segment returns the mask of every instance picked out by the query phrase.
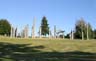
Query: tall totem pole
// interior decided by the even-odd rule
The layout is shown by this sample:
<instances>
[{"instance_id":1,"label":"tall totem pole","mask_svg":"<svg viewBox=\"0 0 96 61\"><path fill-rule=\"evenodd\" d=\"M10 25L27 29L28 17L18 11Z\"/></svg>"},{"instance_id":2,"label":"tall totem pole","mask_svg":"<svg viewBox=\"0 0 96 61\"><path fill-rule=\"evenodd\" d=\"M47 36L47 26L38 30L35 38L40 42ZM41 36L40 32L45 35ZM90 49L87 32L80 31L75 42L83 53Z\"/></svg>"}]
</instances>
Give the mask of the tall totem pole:
<instances>
[{"instance_id":1,"label":"tall totem pole","mask_svg":"<svg viewBox=\"0 0 96 61\"><path fill-rule=\"evenodd\" d=\"M35 26L36 18L34 17L33 21L32 32L32 38L35 38Z\"/></svg>"},{"instance_id":2,"label":"tall totem pole","mask_svg":"<svg viewBox=\"0 0 96 61\"><path fill-rule=\"evenodd\" d=\"M54 38L56 38L56 26L54 26Z\"/></svg>"}]
</instances>

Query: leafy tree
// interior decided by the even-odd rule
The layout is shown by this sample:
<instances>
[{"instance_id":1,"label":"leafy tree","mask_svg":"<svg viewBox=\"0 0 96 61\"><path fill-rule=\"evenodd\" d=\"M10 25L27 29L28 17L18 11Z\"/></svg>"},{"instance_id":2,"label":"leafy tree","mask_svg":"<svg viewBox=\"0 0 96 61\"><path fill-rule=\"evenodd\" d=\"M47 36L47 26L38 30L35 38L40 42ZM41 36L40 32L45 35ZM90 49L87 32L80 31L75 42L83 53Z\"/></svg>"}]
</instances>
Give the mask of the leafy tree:
<instances>
[{"instance_id":1,"label":"leafy tree","mask_svg":"<svg viewBox=\"0 0 96 61\"><path fill-rule=\"evenodd\" d=\"M88 28L87 26L88 30L88 35L89 39L92 39L93 37L93 31L91 26L90 23L87 24Z\"/></svg>"},{"instance_id":2,"label":"leafy tree","mask_svg":"<svg viewBox=\"0 0 96 61\"><path fill-rule=\"evenodd\" d=\"M49 36L49 29L48 25L49 25L45 16L42 18L41 27L41 35L47 36L46 35L48 34Z\"/></svg>"},{"instance_id":3,"label":"leafy tree","mask_svg":"<svg viewBox=\"0 0 96 61\"><path fill-rule=\"evenodd\" d=\"M11 26L9 22L5 19L0 19L0 35L5 35L9 36L10 34Z\"/></svg>"},{"instance_id":4,"label":"leafy tree","mask_svg":"<svg viewBox=\"0 0 96 61\"><path fill-rule=\"evenodd\" d=\"M92 38L92 28L90 24L89 23L87 24L82 17L81 19L76 22L75 29L75 33L74 34L75 38L81 39L82 37L82 31L84 35L84 39L88 38L87 37L87 31L88 29L88 34L89 38ZM88 26L88 27L87 28L87 26Z\"/></svg>"},{"instance_id":5,"label":"leafy tree","mask_svg":"<svg viewBox=\"0 0 96 61\"><path fill-rule=\"evenodd\" d=\"M93 38L96 39L96 28L93 32Z\"/></svg>"},{"instance_id":6,"label":"leafy tree","mask_svg":"<svg viewBox=\"0 0 96 61\"><path fill-rule=\"evenodd\" d=\"M74 33L75 38L77 38L81 39L82 37L82 32L84 32L84 37L87 37L85 36L86 32L85 33L86 28L85 21L82 19L81 19L77 21L75 27L75 35Z\"/></svg>"}]
</instances>

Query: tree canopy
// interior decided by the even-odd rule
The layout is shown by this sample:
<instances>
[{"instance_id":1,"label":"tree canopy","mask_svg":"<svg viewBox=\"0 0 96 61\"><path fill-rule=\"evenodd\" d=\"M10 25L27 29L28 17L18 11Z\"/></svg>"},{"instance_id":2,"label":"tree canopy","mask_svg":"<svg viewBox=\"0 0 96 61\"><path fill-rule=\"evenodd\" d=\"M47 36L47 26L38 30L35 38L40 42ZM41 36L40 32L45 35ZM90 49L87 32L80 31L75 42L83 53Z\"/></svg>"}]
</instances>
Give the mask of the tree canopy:
<instances>
[{"instance_id":1,"label":"tree canopy","mask_svg":"<svg viewBox=\"0 0 96 61\"><path fill-rule=\"evenodd\" d=\"M82 17L80 20L77 21L75 26L75 33L74 36L75 36L75 38L81 39L82 38L82 32L85 34L83 35L85 40L87 38L87 36L90 38L92 38L92 27L91 26L90 23L86 23ZM89 32L87 33L87 32ZM87 35L88 34L88 35Z\"/></svg>"},{"instance_id":2,"label":"tree canopy","mask_svg":"<svg viewBox=\"0 0 96 61\"><path fill-rule=\"evenodd\" d=\"M9 36L10 34L11 26L9 22L7 21L9 20L4 19L0 19L0 35L5 35Z\"/></svg>"},{"instance_id":3,"label":"tree canopy","mask_svg":"<svg viewBox=\"0 0 96 61\"><path fill-rule=\"evenodd\" d=\"M49 28L48 24L49 26L48 21L45 16L42 18L41 27L41 35L45 35L45 37L48 33L49 36Z\"/></svg>"}]
</instances>

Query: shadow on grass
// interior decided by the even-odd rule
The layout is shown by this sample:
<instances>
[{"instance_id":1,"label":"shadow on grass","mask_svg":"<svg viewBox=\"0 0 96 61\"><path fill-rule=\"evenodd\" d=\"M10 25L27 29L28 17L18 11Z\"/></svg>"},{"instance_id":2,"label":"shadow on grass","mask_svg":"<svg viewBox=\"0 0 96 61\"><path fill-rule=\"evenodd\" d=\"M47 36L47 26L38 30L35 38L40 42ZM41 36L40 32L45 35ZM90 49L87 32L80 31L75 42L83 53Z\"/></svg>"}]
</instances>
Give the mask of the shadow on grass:
<instances>
[{"instance_id":1,"label":"shadow on grass","mask_svg":"<svg viewBox=\"0 0 96 61\"><path fill-rule=\"evenodd\" d=\"M55 52L57 51L49 52L43 52L38 49L42 49L46 47L39 45L41 46L33 46L29 47L30 44L16 44L4 43L0 43L0 61L96 61L96 53L81 52L80 51L66 52Z\"/></svg>"}]
</instances>

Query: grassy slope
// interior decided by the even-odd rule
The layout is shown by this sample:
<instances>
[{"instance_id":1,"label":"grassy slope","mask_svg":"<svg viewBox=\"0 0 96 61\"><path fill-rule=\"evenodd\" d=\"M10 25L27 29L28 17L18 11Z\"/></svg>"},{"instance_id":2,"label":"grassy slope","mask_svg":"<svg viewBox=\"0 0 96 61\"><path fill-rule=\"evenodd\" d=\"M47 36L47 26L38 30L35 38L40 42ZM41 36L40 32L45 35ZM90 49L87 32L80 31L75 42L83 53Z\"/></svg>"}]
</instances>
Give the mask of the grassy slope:
<instances>
[{"instance_id":1,"label":"grassy slope","mask_svg":"<svg viewBox=\"0 0 96 61\"><path fill-rule=\"evenodd\" d=\"M0 42L5 42L15 44L31 44L28 46L37 46L41 45L45 47L44 49L41 49L41 51L49 51L47 52L51 51L49 52L56 51L60 52L73 51L78 51L91 52L96 53L96 41L94 40L88 40L90 41L83 40L85 41L79 40L70 40L56 39L22 39L8 38L2 38L1 37Z\"/></svg>"},{"instance_id":2,"label":"grassy slope","mask_svg":"<svg viewBox=\"0 0 96 61\"><path fill-rule=\"evenodd\" d=\"M89 60L91 61L93 60L94 61L96 60L93 58L96 58L96 41L94 40L88 40L90 41L83 40L85 41L79 40L71 40L55 39L23 39L7 38L1 37L0 40L0 50L3 50L1 51L0 52L6 54L3 56L4 55L0 55L0 59L5 61L9 59L9 61L12 60L22 61L20 60L29 61L27 60L31 61L35 61L33 60L40 61L62 61L67 60L65 61L70 61L74 60L73 61L77 59L77 61L80 60L85 61L83 60L87 61ZM93 59L91 60L91 57ZM8 51L10 52L7 52ZM9 58L6 58L7 57Z\"/></svg>"}]
</instances>

